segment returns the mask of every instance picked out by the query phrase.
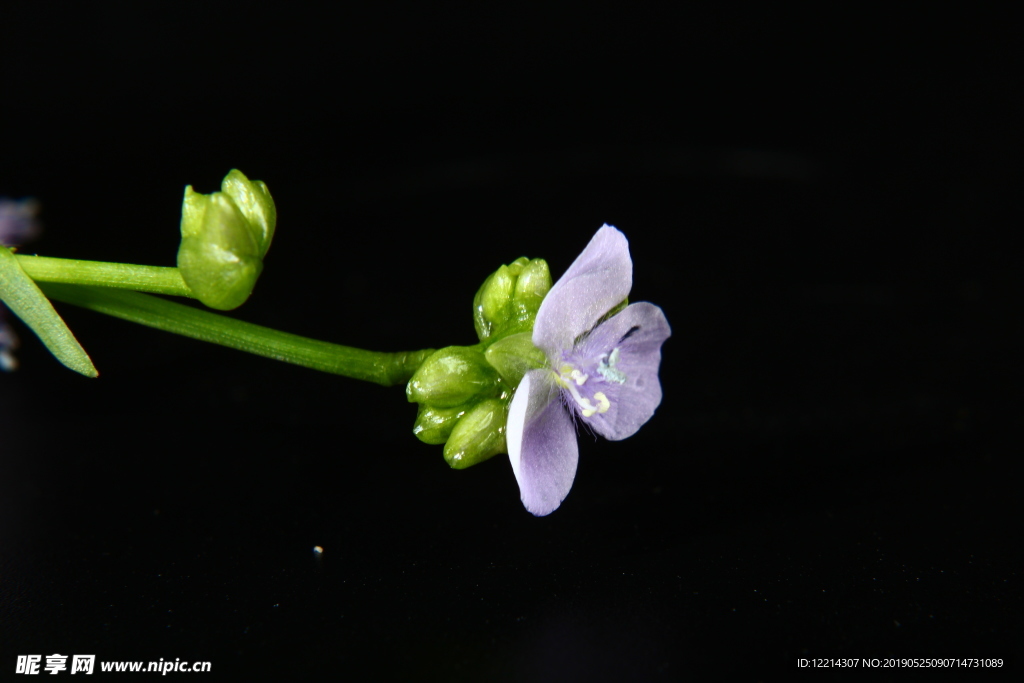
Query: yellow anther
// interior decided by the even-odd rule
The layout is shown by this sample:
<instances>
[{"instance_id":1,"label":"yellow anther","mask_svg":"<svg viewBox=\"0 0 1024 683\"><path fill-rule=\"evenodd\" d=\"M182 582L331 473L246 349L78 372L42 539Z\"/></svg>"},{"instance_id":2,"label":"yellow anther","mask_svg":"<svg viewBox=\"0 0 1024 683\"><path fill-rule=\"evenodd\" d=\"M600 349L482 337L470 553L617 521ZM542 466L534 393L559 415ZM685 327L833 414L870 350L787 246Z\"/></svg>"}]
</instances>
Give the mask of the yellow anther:
<instances>
[{"instance_id":1,"label":"yellow anther","mask_svg":"<svg viewBox=\"0 0 1024 683\"><path fill-rule=\"evenodd\" d=\"M579 393L577 386L581 386L589 379L589 375L584 374L568 365L562 365L560 374L552 372L558 385L569 392L572 398L581 409L582 416L588 418L597 413L606 413L610 407L610 401L603 392L595 392L594 399L598 402L597 406L593 405L592 401Z\"/></svg>"}]
</instances>

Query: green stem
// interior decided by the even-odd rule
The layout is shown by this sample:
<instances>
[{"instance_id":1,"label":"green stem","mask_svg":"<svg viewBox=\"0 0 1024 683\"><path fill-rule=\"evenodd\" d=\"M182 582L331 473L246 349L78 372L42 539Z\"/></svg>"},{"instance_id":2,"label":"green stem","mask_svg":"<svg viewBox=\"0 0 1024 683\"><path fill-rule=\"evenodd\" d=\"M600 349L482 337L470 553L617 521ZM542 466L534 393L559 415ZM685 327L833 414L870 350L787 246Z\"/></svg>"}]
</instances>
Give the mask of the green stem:
<instances>
[{"instance_id":1,"label":"green stem","mask_svg":"<svg viewBox=\"0 0 1024 683\"><path fill-rule=\"evenodd\" d=\"M405 383L428 356L433 353L432 349L410 352L373 352L311 339L271 329L140 293L99 287L44 283L40 286L46 294L53 299L155 328L313 369L388 386Z\"/></svg>"},{"instance_id":2,"label":"green stem","mask_svg":"<svg viewBox=\"0 0 1024 683\"><path fill-rule=\"evenodd\" d=\"M38 282L48 282L111 287L195 298L186 284L177 268L79 260L23 255L16 255L18 262L25 273Z\"/></svg>"}]
</instances>

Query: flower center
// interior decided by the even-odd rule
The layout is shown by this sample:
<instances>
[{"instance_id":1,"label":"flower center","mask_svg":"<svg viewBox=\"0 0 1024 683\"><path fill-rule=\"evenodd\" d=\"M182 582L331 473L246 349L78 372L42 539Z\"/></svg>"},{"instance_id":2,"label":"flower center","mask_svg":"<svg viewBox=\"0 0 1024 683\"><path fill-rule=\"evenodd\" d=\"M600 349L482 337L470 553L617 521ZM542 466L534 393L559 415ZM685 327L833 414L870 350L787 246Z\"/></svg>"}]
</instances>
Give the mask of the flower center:
<instances>
[{"instance_id":1,"label":"flower center","mask_svg":"<svg viewBox=\"0 0 1024 683\"><path fill-rule=\"evenodd\" d=\"M597 413L605 413L610 407L610 402L602 391L594 394L594 399L599 403L596 407L589 398L580 394L579 387L583 386L590 377L569 364L563 364L557 372L552 371L559 386L566 390L581 410L583 416L588 418Z\"/></svg>"},{"instance_id":2,"label":"flower center","mask_svg":"<svg viewBox=\"0 0 1024 683\"><path fill-rule=\"evenodd\" d=\"M589 418L596 414L606 413L610 408L611 402L605 393L601 391L594 392L591 396L586 396L581 393L581 387L585 393L589 393L585 387L589 382L592 389L594 382L622 384L626 381L626 376L621 370L616 368L620 357L619 348L615 347L610 353L600 355L594 372L597 376L585 373L570 363L565 363L553 372L557 384L566 392L579 407L583 417Z\"/></svg>"},{"instance_id":3,"label":"flower center","mask_svg":"<svg viewBox=\"0 0 1024 683\"><path fill-rule=\"evenodd\" d=\"M597 373L601 375L605 380L619 384L623 384L626 380L626 375L621 371L616 368L620 355L618 346L616 347L608 354L602 354L597 369Z\"/></svg>"}]
</instances>

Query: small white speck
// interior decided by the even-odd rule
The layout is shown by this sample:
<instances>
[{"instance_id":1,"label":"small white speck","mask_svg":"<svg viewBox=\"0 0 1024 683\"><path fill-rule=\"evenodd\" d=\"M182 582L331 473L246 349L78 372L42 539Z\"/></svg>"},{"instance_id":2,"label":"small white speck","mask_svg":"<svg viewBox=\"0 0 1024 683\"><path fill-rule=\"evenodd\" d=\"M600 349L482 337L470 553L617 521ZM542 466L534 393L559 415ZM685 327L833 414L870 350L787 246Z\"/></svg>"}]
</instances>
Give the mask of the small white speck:
<instances>
[{"instance_id":1,"label":"small white speck","mask_svg":"<svg viewBox=\"0 0 1024 683\"><path fill-rule=\"evenodd\" d=\"M319 556L323 554L323 549L321 546L317 545L313 547L313 551L314 555Z\"/></svg>"}]
</instances>

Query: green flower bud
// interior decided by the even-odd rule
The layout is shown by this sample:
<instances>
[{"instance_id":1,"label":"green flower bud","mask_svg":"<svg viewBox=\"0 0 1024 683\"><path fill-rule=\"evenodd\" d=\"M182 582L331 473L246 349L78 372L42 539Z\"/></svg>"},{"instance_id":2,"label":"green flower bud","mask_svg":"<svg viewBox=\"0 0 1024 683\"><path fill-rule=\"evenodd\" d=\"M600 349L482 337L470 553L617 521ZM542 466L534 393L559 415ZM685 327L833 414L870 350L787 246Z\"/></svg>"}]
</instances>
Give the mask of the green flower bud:
<instances>
[{"instance_id":1,"label":"green flower bud","mask_svg":"<svg viewBox=\"0 0 1024 683\"><path fill-rule=\"evenodd\" d=\"M532 332L523 332L502 338L490 345L485 352L485 358L498 372L504 381L514 387L518 385L527 371L534 369L545 367L547 363L545 353L532 344Z\"/></svg>"},{"instance_id":2,"label":"green flower bud","mask_svg":"<svg viewBox=\"0 0 1024 683\"><path fill-rule=\"evenodd\" d=\"M438 408L451 408L467 402L474 397L495 395L499 383L498 373L489 365L481 352L469 347L450 346L439 350L426 359L409 381L406 392L409 402L426 403Z\"/></svg>"},{"instance_id":3,"label":"green flower bud","mask_svg":"<svg viewBox=\"0 0 1024 683\"><path fill-rule=\"evenodd\" d=\"M474 326L479 339L483 341L490 337L493 329L493 324L486 319L483 314L483 307L482 302L483 292L489 283L492 276L488 276L475 295L473 303L473 312Z\"/></svg>"},{"instance_id":4,"label":"green flower bud","mask_svg":"<svg viewBox=\"0 0 1024 683\"><path fill-rule=\"evenodd\" d=\"M505 435L506 423L506 402L496 399L486 399L468 411L458 422L452 432L444 448L444 458L452 468L461 469L477 464L497 454L507 452Z\"/></svg>"},{"instance_id":5,"label":"green flower bud","mask_svg":"<svg viewBox=\"0 0 1024 683\"><path fill-rule=\"evenodd\" d=\"M206 195L195 192L191 186L186 187L183 204L181 225L182 239L177 258L178 267L187 285L203 304L219 310L230 310L242 304L249 296L262 269L262 260L269 246L276 222L276 213L272 200L263 183L249 181L240 171L232 170L222 184L223 191Z\"/></svg>"},{"instance_id":6,"label":"green flower bud","mask_svg":"<svg viewBox=\"0 0 1024 683\"><path fill-rule=\"evenodd\" d=\"M518 278L524 267L531 261L526 257L520 257L508 265L508 268L512 275Z\"/></svg>"},{"instance_id":7,"label":"green flower bud","mask_svg":"<svg viewBox=\"0 0 1024 683\"><path fill-rule=\"evenodd\" d=\"M276 227L276 207L264 182L255 180L251 181L238 169L232 169L222 182L222 192L232 198L248 222L255 236L261 259L267 253Z\"/></svg>"},{"instance_id":8,"label":"green flower bud","mask_svg":"<svg viewBox=\"0 0 1024 683\"><path fill-rule=\"evenodd\" d=\"M534 259L525 265L517 280L513 299L513 303L519 315L535 319L541 303L552 286L551 275L546 261L542 259Z\"/></svg>"},{"instance_id":9,"label":"green flower bud","mask_svg":"<svg viewBox=\"0 0 1024 683\"><path fill-rule=\"evenodd\" d=\"M479 338L483 341L495 336L530 330L541 302L551 287L550 273L546 263L541 259L532 260L521 257L507 266L502 266L486 279L474 298L474 325Z\"/></svg>"},{"instance_id":10,"label":"green flower bud","mask_svg":"<svg viewBox=\"0 0 1024 683\"><path fill-rule=\"evenodd\" d=\"M508 306L510 302L511 296L514 291L516 279L508 267L503 265L490 277L483 289L481 299L482 311L484 318L494 324L501 324L508 321Z\"/></svg>"},{"instance_id":11,"label":"green flower bud","mask_svg":"<svg viewBox=\"0 0 1024 683\"><path fill-rule=\"evenodd\" d=\"M421 404L413 430L414 435L426 444L437 445L445 443L459 420L473 404L468 404L451 408L437 408L429 405Z\"/></svg>"}]
</instances>

